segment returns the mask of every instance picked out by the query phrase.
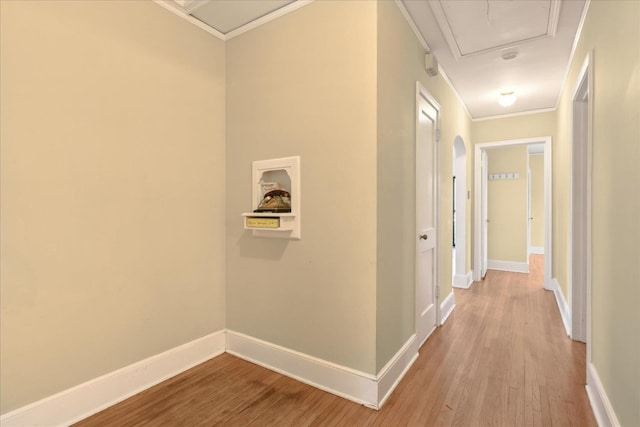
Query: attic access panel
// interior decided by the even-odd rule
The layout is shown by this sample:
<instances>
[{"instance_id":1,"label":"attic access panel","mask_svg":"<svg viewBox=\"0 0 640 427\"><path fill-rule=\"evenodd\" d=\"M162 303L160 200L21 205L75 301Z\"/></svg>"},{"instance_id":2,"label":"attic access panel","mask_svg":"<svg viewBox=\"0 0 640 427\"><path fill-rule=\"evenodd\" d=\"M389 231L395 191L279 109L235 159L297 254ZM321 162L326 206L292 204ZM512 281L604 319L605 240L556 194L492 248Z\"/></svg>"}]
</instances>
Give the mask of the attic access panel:
<instances>
[{"instance_id":1,"label":"attic access panel","mask_svg":"<svg viewBox=\"0 0 640 427\"><path fill-rule=\"evenodd\" d=\"M560 0L498 1L461 0L453 1L436 0L429 3L443 35L446 40L453 55L456 59L481 53L503 49L543 38L554 36L557 28L560 9Z\"/></svg>"}]
</instances>

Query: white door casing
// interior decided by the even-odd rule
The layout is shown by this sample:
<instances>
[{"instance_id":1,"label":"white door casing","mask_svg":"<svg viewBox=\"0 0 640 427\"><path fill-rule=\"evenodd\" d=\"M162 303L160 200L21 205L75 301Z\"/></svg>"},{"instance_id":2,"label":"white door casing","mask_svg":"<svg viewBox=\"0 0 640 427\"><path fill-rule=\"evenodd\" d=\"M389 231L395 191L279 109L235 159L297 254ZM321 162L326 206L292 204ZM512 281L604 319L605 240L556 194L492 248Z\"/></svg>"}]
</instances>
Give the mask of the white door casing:
<instances>
[{"instance_id":1,"label":"white door casing","mask_svg":"<svg viewBox=\"0 0 640 427\"><path fill-rule=\"evenodd\" d=\"M486 275L488 267L488 231L490 219L488 217L488 154L483 149L481 156L481 171L482 175L481 179L482 191L482 217L481 221L482 227L482 248L481 277L483 280Z\"/></svg>"},{"instance_id":2,"label":"white door casing","mask_svg":"<svg viewBox=\"0 0 640 427\"><path fill-rule=\"evenodd\" d=\"M418 82L417 89L416 171L416 260L416 333L420 346L425 341L437 325L439 307L437 287L437 269L438 261L437 256L438 240L437 225L438 207L437 203L438 193L438 153L437 144L439 129L439 105Z\"/></svg>"},{"instance_id":3,"label":"white door casing","mask_svg":"<svg viewBox=\"0 0 640 427\"><path fill-rule=\"evenodd\" d=\"M483 254L486 254L486 248L483 252L483 246L486 246L486 236L482 232L487 228L483 226L483 220L486 216L481 212L486 204L484 195L487 191L483 188L483 161L486 150L494 148L521 145L544 144L544 261L544 289L552 290L552 266L553 260L552 247L552 139L549 135L542 137L500 141L474 144L474 215L473 219L474 227L474 281L481 281L483 270Z\"/></svg>"},{"instance_id":4,"label":"white door casing","mask_svg":"<svg viewBox=\"0 0 640 427\"><path fill-rule=\"evenodd\" d=\"M588 363L590 359L590 298L591 276L591 204L592 166L590 129L591 125L591 105L590 100L591 82L589 62L590 56L588 56L580 72L574 92L572 107L572 125L571 192L570 219L571 217L569 263L570 267L569 276L569 302L571 314L571 339L587 343Z\"/></svg>"},{"instance_id":5,"label":"white door casing","mask_svg":"<svg viewBox=\"0 0 640 427\"><path fill-rule=\"evenodd\" d=\"M455 204L456 214L455 237L456 243L455 258L455 269L453 272L453 286L467 288L469 285L467 277L466 263L467 239L467 228L466 224L467 218L467 161L466 150L463 139L459 135L454 138L454 146L455 158L454 158L456 182L455 183Z\"/></svg>"}]
</instances>

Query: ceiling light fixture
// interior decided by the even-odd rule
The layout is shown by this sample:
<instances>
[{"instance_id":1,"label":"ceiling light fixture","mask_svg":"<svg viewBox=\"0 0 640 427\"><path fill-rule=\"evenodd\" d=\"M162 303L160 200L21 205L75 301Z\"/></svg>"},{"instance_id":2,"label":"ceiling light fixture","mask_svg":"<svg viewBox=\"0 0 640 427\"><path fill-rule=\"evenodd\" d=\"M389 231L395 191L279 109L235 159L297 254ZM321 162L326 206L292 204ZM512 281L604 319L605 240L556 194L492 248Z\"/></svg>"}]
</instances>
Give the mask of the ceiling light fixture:
<instances>
[{"instance_id":1,"label":"ceiling light fixture","mask_svg":"<svg viewBox=\"0 0 640 427\"><path fill-rule=\"evenodd\" d=\"M514 91L509 91L507 92L503 92L500 94L499 103L501 106L506 107L511 105L515 103L516 99L516 96Z\"/></svg>"}]
</instances>

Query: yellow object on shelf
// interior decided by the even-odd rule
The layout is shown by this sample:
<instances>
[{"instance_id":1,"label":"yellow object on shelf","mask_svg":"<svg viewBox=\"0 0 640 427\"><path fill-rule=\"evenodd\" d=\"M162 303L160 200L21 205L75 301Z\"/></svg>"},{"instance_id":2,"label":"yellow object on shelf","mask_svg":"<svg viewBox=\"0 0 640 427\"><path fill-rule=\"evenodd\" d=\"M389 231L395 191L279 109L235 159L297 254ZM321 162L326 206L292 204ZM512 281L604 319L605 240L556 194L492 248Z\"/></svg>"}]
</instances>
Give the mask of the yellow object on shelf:
<instances>
[{"instance_id":1,"label":"yellow object on shelf","mask_svg":"<svg viewBox=\"0 0 640 427\"><path fill-rule=\"evenodd\" d=\"M274 228L276 229L280 227L280 218L276 217L255 217L247 216L246 219L246 226L253 228Z\"/></svg>"}]
</instances>

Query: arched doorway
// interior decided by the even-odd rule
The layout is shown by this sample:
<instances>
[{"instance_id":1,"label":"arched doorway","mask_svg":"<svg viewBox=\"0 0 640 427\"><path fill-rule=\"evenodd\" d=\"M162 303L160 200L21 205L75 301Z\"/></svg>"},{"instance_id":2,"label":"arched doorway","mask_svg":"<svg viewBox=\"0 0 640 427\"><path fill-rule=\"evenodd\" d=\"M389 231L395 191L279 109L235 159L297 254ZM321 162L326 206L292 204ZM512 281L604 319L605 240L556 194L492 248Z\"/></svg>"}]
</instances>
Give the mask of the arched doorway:
<instances>
[{"instance_id":1,"label":"arched doorway","mask_svg":"<svg viewBox=\"0 0 640 427\"><path fill-rule=\"evenodd\" d=\"M462 138L459 135L454 138L453 149L453 227L452 233L453 237L452 241L453 251L453 287L468 288L472 282L471 274L466 273L467 235L466 228L467 222L467 160L465 144Z\"/></svg>"}]
</instances>

